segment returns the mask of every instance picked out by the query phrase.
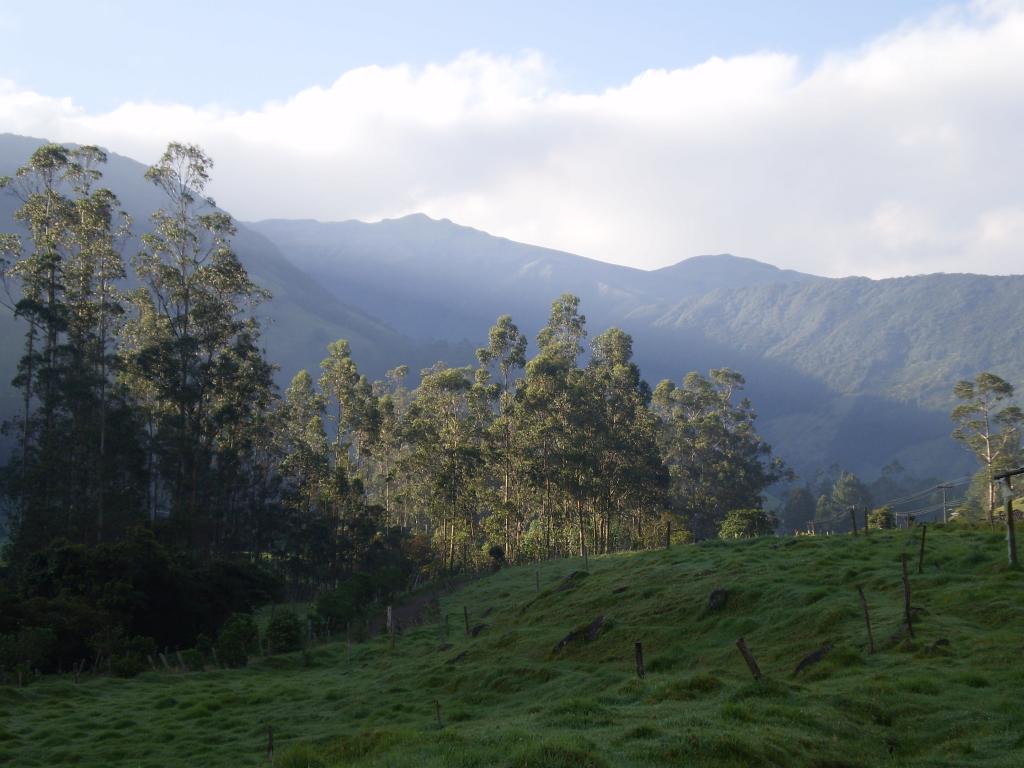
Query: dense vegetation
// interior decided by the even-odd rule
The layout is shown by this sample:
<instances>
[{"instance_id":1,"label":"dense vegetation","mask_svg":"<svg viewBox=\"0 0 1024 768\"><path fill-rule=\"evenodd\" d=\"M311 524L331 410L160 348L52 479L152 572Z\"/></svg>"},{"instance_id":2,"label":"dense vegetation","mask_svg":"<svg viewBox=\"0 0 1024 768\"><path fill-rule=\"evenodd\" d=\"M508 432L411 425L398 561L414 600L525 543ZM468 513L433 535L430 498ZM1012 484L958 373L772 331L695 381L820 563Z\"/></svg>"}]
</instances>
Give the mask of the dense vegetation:
<instances>
[{"instance_id":1,"label":"dense vegetation","mask_svg":"<svg viewBox=\"0 0 1024 768\"><path fill-rule=\"evenodd\" d=\"M133 669L156 648L198 646L230 617L279 592L304 599L323 594L327 627L350 621L369 605L427 576L571 554L592 555L715 535L729 511L761 509L764 489L788 473L757 433L741 374L721 368L650 388L633 361L631 336L614 327L591 338L576 297L566 293L554 301L534 358L526 360L526 339L508 315L497 318L473 368L437 364L421 372L417 387L408 390L404 365L374 383L360 373L345 339L329 344L317 377L300 370L281 394L262 348L258 307L269 295L253 283L232 246L233 222L204 195L212 164L198 147L172 144L146 175L163 200L141 232L102 183L103 151L49 144L40 147L3 187L22 203L15 216L22 233L3 236L4 278L10 281L11 308L27 327L15 384L22 394L21 415L6 425L17 445L1 477L8 532L3 599L8 606L2 664L8 671L67 668L85 658ZM176 620L174 595L190 590L201 595L193 615ZM81 620L66 626L52 617L73 605ZM148 570L137 563L148 558L161 566Z\"/></svg>"},{"instance_id":2,"label":"dense vegetation","mask_svg":"<svg viewBox=\"0 0 1024 768\"><path fill-rule=\"evenodd\" d=\"M21 766L165 766L170 765L241 766L266 764L267 728L272 726L275 766L314 768L329 766L648 766L652 765L779 766L1018 766L1023 761L1020 640L1024 625L1021 575L1002 566L1004 544L998 532L929 526L922 574L916 570L921 529L873 532L868 536L764 538L590 558L590 576L566 578L583 567L582 558L504 569L444 598L423 625L398 635L393 650L385 636L362 644L326 643L307 653L256 660L246 669L147 673L133 680L54 677L21 689L0 689L0 762ZM904 628L900 554L909 554L915 637ZM766 677L754 683L734 645L742 634ZM601 615L605 624L595 638L555 647L573 630L587 628ZM856 586L864 587L877 651L870 654ZM828 641L834 647L820 662L794 674L799 661ZM633 646L642 641L647 677L636 679ZM475 638L463 634L463 607L473 625L486 624ZM717 611L709 608L709 593L719 587L728 595Z\"/></svg>"}]
</instances>

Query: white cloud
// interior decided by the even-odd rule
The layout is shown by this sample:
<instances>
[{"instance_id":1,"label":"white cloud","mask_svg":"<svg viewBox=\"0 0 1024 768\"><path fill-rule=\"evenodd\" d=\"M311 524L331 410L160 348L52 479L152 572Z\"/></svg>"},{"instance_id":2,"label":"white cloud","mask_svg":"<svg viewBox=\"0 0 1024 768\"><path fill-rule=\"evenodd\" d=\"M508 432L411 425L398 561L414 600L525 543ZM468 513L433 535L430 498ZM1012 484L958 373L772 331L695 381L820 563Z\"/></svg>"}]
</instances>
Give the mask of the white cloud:
<instances>
[{"instance_id":1,"label":"white cloud","mask_svg":"<svg viewBox=\"0 0 1024 768\"><path fill-rule=\"evenodd\" d=\"M31 93L0 81L0 130L103 145L146 162L154 160L169 139L198 142L217 160L212 192L238 218L295 217L375 219L420 211L513 238L641 267L661 266L695 254L726 251L820 274L881 276L930 271L1020 272L1024 243L1024 6L1003 0L940 13L923 25L900 28L854 51L835 53L807 72L793 56L769 52L707 61L689 69L645 71L623 86L592 94L557 92L549 64L536 53L511 60L471 51L442 66L363 67L343 74L329 88L314 87L255 111L129 102L110 112L90 114L70 100Z\"/></svg>"}]
</instances>

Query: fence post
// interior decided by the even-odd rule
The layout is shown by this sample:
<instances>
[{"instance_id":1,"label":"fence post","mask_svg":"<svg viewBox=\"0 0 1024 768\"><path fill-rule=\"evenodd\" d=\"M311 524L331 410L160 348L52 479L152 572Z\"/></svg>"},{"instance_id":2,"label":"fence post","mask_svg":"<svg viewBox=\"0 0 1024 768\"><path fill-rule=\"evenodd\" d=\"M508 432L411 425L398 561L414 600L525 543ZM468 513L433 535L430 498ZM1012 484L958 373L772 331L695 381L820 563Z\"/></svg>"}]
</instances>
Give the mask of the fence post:
<instances>
[{"instance_id":1,"label":"fence post","mask_svg":"<svg viewBox=\"0 0 1024 768\"><path fill-rule=\"evenodd\" d=\"M635 656L636 672L639 679L645 679L645 669L642 644L640 641L635 641Z\"/></svg>"},{"instance_id":2,"label":"fence post","mask_svg":"<svg viewBox=\"0 0 1024 768\"><path fill-rule=\"evenodd\" d=\"M1007 537L1008 563L1011 567L1016 566L1018 562L1015 535L1015 526L1011 480L1009 476L1002 478L1003 486L1002 491L1004 496L1005 508L1007 520Z\"/></svg>"},{"instance_id":3,"label":"fence post","mask_svg":"<svg viewBox=\"0 0 1024 768\"><path fill-rule=\"evenodd\" d=\"M764 677L753 655L747 646L743 637L741 637L736 641L736 645L747 664L755 680L760 680Z\"/></svg>"},{"instance_id":4,"label":"fence post","mask_svg":"<svg viewBox=\"0 0 1024 768\"><path fill-rule=\"evenodd\" d=\"M926 523L921 526L922 530L920 545L918 568L918 572L919 574L923 573L923 560L925 552L925 540L928 527Z\"/></svg>"},{"instance_id":5,"label":"fence post","mask_svg":"<svg viewBox=\"0 0 1024 768\"><path fill-rule=\"evenodd\" d=\"M905 552L901 554L902 573L905 603L905 616L908 632L913 639L914 633L912 624L911 607L911 596L909 580L907 568L907 556Z\"/></svg>"},{"instance_id":6,"label":"fence post","mask_svg":"<svg viewBox=\"0 0 1024 768\"><path fill-rule=\"evenodd\" d=\"M872 655L875 651L875 650L871 628L868 607L862 587L858 585L857 589L862 606L865 623L869 642L869 651Z\"/></svg>"}]
</instances>

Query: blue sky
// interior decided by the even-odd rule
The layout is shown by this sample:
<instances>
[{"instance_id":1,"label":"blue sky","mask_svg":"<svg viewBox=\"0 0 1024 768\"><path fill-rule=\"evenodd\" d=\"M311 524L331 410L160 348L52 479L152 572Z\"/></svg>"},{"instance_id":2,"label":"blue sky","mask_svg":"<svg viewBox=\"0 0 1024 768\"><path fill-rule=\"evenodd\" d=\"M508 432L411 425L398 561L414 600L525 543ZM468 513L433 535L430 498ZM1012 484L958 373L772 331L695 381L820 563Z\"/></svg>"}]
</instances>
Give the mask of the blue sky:
<instances>
[{"instance_id":1,"label":"blue sky","mask_svg":"<svg viewBox=\"0 0 1024 768\"><path fill-rule=\"evenodd\" d=\"M881 33L924 18L945 4L931 0L797 0L770 2L752 0L612 2L445 0L410 2L200 2L185 0L171 2L47 1L44 19L36 2L5 2L0 13L0 76L54 97L70 97L89 110L108 110L125 101L149 100L196 105L215 103L239 109L257 108L268 100L283 99L311 85L328 85L345 71L365 65L423 64L450 61L468 49L515 57L528 49L543 54L554 70L552 85L576 91L598 91L625 83L644 69L689 67L713 56L726 57L765 50L794 53L810 67L826 52L855 47Z\"/></svg>"},{"instance_id":2,"label":"blue sky","mask_svg":"<svg viewBox=\"0 0 1024 768\"><path fill-rule=\"evenodd\" d=\"M217 161L210 192L240 220L295 218L376 220L421 212L522 241L643 268L658 268L698 254L731 253L817 274L886 277L929 272L1020 273L1024 240L1024 0L869 2L561 2L271 3L259 2L77 2L3 4L0 19L0 130L67 142L96 143L145 163L154 162L170 140L198 143Z\"/></svg>"}]
</instances>

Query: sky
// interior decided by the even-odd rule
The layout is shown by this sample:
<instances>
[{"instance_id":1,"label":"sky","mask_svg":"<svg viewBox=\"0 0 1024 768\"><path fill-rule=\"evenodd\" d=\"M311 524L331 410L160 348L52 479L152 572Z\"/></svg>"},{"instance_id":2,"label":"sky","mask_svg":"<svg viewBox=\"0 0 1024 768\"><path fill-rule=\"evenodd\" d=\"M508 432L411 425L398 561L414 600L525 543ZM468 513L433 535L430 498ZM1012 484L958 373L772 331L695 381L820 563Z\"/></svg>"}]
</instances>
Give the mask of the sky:
<instances>
[{"instance_id":1,"label":"sky","mask_svg":"<svg viewBox=\"0 0 1024 768\"><path fill-rule=\"evenodd\" d=\"M657 268L697 254L728 252L815 274L884 277L931 272L1020 273L1024 247L1024 4L1015 0L964 2L588 2L513 2L239 3L50 2L42 19L36 4L0 2L0 131L95 144L148 163L172 140L199 143L216 161L211 192L238 219L297 218L378 220L419 211L511 238L640 268Z\"/></svg>"}]
</instances>

